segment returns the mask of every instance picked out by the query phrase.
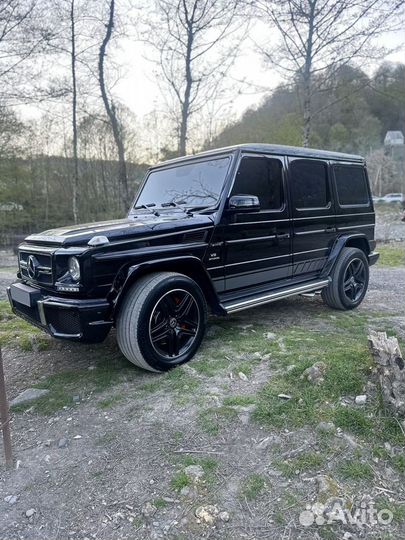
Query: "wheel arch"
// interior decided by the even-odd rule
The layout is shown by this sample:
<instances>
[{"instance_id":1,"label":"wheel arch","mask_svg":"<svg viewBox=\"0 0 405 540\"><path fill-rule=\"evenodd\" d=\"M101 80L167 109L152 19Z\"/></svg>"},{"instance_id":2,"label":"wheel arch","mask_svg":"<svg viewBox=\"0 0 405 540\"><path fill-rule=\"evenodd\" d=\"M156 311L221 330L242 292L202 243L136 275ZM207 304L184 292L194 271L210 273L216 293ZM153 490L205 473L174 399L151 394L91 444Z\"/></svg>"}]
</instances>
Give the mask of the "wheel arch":
<instances>
[{"instance_id":1,"label":"wheel arch","mask_svg":"<svg viewBox=\"0 0 405 540\"><path fill-rule=\"evenodd\" d=\"M114 281L113 286L110 292L110 298L113 306L112 317L114 318L118 312L126 292L138 280L145 275L153 272L166 271L178 272L194 280L200 287L213 313L217 315L225 315L226 313L220 302L210 277L206 270L202 264L200 259L194 256L181 256L168 259L167 258L144 262L121 269L118 273Z\"/></svg>"},{"instance_id":2,"label":"wheel arch","mask_svg":"<svg viewBox=\"0 0 405 540\"><path fill-rule=\"evenodd\" d=\"M329 276L343 248L348 247L352 247L357 248L364 252L365 256L368 257L372 250L370 246L370 242L366 235L361 233L342 235L338 237L332 247L327 261L322 272L322 276L325 277Z\"/></svg>"}]
</instances>

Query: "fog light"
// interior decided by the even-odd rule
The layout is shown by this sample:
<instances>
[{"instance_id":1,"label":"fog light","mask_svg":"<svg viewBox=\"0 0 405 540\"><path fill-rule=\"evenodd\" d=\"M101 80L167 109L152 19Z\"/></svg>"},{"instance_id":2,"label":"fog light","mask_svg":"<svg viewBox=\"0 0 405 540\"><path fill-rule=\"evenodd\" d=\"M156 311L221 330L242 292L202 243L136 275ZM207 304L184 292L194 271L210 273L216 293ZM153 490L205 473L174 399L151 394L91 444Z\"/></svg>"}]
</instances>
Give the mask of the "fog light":
<instances>
[{"instance_id":1,"label":"fog light","mask_svg":"<svg viewBox=\"0 0 405 540\"><path fill-rule=\"evenodd\" d=\"M68 264L69 272L73 280L77 282L80 280L80 265L78 259L75 257L70 257L68 261Z\"/></svg>"}]
</instances>

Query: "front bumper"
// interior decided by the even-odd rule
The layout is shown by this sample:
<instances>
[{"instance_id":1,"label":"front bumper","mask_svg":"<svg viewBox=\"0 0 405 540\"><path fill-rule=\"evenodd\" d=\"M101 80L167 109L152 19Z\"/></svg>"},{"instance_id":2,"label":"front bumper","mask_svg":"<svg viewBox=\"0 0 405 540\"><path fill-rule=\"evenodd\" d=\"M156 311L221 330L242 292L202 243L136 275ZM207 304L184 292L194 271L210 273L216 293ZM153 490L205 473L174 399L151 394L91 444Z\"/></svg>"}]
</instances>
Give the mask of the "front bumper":
<instances>
[{"instance_id":1,"label":"front bumper","mask_svg":"<svg viewBox=\"0 0 405 540\"><path fill-rule=\"evenodd\" d=\"M112 307L106 300L94 299L75 299L45 295L41 290L29 286L19 281L7 288L7 293L13 312L30 323L46 331L54 337L58 338L91 343L101 342L105 339L113 323L108 317Z\"/></svg>"},{"instance_id":2,"label":"front bumper","mask_svg":"<svg viewBox=\"0 0 405 540\"><path fill-rule=\"evenodd\" d=\"M381 255L377 252L371 252L368 256L369 266L375 265L378 260L380 256Z\"/></svg>"}]
</instances>

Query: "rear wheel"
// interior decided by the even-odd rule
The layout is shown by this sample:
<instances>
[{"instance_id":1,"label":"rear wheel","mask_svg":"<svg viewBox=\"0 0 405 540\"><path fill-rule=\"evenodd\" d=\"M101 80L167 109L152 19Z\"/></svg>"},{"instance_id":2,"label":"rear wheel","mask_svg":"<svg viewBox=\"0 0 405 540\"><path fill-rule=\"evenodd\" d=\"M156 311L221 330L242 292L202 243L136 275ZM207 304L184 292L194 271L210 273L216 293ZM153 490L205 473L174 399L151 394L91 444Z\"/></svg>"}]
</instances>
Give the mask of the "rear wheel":
<instances>
[{"instance_id":1,"label":"rear wheel","mask_svg":"<svg viewBox=\"0 0 405 540\"><path fill-rule=\"evenodd\" d=\"M348 247L343 249L336 263L331 275L331 282L329 286L322 291L322 297L326 304L336 309L345 310L354 309L362 302L367 291L369 280L369 267L367 258L362 250Z\"/></svg>"},{"instance_id":2,"label":"rear wheel","mask_svg":"<svg viewBox=\"0 0 405 540\"><path fill-rule=\"evenodd\" d=\"M171 368L189 361L198 349L205 333L207 310L205 298L199 286L190 278L181 274L172 272L161 272L145 276L135 283L133 287L129 290L119 312L116 323L118 344L123 354L132 362L142 368L152 371L166 371Z\"/></svg>"}]
</instances>

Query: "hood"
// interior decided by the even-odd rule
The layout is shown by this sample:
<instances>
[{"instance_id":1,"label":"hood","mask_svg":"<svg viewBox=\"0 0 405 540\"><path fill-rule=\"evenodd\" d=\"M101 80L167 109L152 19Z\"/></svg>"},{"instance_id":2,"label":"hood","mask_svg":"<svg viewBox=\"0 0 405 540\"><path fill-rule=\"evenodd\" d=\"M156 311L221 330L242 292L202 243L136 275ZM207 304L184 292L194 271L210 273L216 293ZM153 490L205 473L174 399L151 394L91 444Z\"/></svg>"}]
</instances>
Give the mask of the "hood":
<instances>
[{"instance_id":1,"label":"hood","mask_svg":"<svg viewBox=\"0 0 405 540\"><path fill-rule=\"evenodd\" d=\"M95 236L106 236L110 242L125 240L135 237L147 236L171 231L176 232L183 229L198 228L214 223L212 217L207 215L199 215L189 216L181 212L172 211L163 213L158 216L150 215L140 215L122 219L89 223L58 228L48 230L41 233L28 236L24 242L29 244L54 245L59 247L80 246L84 246Z\"/></svg>"}]
</instances>

